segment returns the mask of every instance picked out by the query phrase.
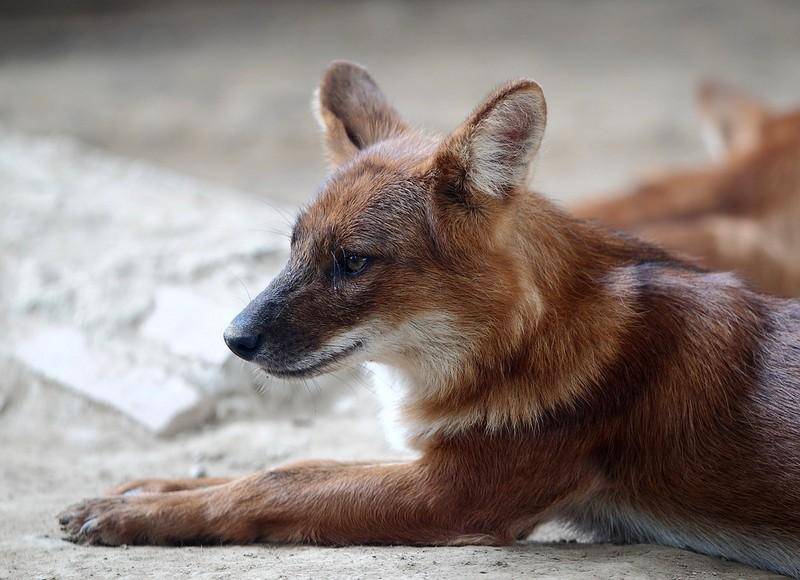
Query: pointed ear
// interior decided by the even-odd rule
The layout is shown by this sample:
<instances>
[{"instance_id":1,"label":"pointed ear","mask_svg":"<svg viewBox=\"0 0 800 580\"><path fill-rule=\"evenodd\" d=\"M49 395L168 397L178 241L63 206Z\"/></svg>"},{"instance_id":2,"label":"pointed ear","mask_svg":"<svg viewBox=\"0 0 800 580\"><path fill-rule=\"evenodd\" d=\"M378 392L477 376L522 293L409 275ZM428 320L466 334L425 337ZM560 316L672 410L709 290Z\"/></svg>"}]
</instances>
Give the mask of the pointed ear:
<instances>
[{"instance_id":1,"label":"pointed ear","mask_svg":"<svg viewBox=\"0 0 800 580\"><path fill-rule=\"evenodd\" d=\"M768 108L756 98L740 90L714 80L706 80L699 85L696 94L697 108L702 122L703 136L708 151L713 158L720 159L748 152L760 143L765 122L768 116Z\"/></svg>"},{"instance_id":2,"label":"pointed ear","mask_svg":"<svg viewBox=\"0 0 800 580\"><path fill-rule=\"evenodd\" d=\"M542 91L538 84L531 80L524 79L509 83L493 93L476 109L464 123L442 142L434 157L434 162L439 190L468 204L478 204L481 199L501 199L512 195L514 191L525 186L531 163L540 146L546 123L546 106Z\"/></svg>"},{"instance_id":3,"label":"pointed ear","mask_svg":"<svg viewBox=\"0 0 800 580\"><path fill-rule=\"evenodd\" d=\"M362 150L377 142L400 134L408 128L399 115L390 104L378 86L364 68L358 65L343 61L335 61L328 67L314 96L313 107L315 115L324 133L327 153L333 166L339 165L349 160Z\"/></svg>"}]
</instances>

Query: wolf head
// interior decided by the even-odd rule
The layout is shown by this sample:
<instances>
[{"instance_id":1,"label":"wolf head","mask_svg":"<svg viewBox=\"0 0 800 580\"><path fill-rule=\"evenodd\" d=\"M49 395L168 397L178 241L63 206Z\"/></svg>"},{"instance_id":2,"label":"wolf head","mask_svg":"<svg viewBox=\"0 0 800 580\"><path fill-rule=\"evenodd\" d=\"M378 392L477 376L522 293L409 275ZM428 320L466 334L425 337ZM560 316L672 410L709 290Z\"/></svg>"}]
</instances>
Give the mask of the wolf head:
<instances>
[{"instance_id":1,"label":"wolf head","mask_svg":"<svg viewBox=\"0 0 800 580\"><path fill-rule=\"evenodd\" d=\"M511 225L525 194L530 165L540 145L546 122L546 106L540 87L530 79L510 82L493 93L450 135L440 138L411 128L399 115L364 68L340 61L328 67L313 102L323 133L331 170L314 201L300 213L292 231L290 258L282 271L231 323L224 338L233 352L276 376L305 378L370 359L430 372L454 372L467 352L477 349L483 337L511 332L509 317L523 291L513 241L518 234Z\"/></svg>"}]
</instances>

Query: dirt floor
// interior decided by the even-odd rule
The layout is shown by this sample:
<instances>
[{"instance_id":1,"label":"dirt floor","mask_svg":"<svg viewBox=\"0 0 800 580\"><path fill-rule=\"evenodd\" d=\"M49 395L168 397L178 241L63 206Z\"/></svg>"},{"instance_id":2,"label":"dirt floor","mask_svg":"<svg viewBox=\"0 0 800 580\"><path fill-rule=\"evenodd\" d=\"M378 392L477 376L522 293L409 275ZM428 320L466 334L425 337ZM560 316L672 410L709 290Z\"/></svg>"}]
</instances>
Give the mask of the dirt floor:
<instances>
[{"instance_id":1,"label":"dirt floor","mask_svg":"<svg viewBox=\"0 0 800 580\"><path fill-rule=\"evenodd\" d=\"M492 85L523 74L538 78L549 97L551 120L535 186L562 201L610 189L661 166L705 159L692 110L691 90L696 79L709 74L747 85L780 105L800 98L800 5L790 2L637 2L617 0L590 2L344 2L233 2L78 2L58 15L14 2L0 8L0 125L30 134L69 135L93 146L230 186L250 196L297 205L313 192L324 172L316 129L308 109L311 91L328 60L345 57L368 65L397 105L413 122L443 131L454 126ZM375 399L364 385L354 385L348 404L324 403L281 419L225 421L173 439L159 439L117 415L36 378L10 360L0 359L0 578L278 577L583 578L762 578L773 576L729 562L664 547L528 542L513 548L323 548L263 546L188 548L84 548L63 541L53 516L68 504L127 479L149 476L223 475L245 473L298 457L362 458L393 457L377 428ZM560 531L549 530L538 537L552 540Z\"/></svg>"}]
</instances>

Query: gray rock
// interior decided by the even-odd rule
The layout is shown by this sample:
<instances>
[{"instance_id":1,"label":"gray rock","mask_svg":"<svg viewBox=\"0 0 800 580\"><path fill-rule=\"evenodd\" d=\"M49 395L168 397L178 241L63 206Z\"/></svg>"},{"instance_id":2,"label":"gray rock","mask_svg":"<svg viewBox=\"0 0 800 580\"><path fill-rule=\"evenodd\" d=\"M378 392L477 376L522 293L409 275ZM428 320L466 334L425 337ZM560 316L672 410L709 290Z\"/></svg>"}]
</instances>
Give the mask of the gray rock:
<instances>
[{"instance_id":1,"label":"gray rock","mask_svg":"<svg viewBox=\"0 0 800 580\"><path fill-rule=\"evenodd\" d=\"M211 420L246 415L278 416L328 405L338 392L338 379L325 379L325 387L309 389L260 376L230 354L221 337L225 326L278 269L287 255L288 210L266 206L234 192L143 164L105 155L64 139L32 138L0 130L0 321L4 319L2 349L36 373L84 397L113 408L157 433L171 434ZM256 396L254 387L267 395Z\"/></svg>"},{"instance_id":2,"label":"gray rock","mask_svg":"<svg viewBox=\"0 0 800 580\"><path fill-rule=\"evenodd\" d=\"M15 344L14 354L31 369L48 379L69 388L93 401L109 405L158 434L171 434L203 422L211 415L210 399L202 395L177 373L135 359L135 343L90 345L88 338L74 328L48 326Z\"/></svg>"}]
</instances>

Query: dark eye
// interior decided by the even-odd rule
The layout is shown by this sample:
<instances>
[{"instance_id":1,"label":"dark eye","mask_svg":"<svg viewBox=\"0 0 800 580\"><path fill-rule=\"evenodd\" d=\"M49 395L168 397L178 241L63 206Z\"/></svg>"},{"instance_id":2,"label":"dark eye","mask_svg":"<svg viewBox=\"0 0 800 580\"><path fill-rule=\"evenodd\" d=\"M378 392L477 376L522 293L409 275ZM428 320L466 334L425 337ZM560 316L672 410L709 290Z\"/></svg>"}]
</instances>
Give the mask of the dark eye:
<instances>
[{"instance_id":1,"label":"dark eye","mask_svg":"<svg viewBox=\"0 0 800 580\"><path fill-rule=\"evenodd\" d=\"M346 274L353 275L360 273L364 269L368 262L368 258L366 257L354 254L347 254L344 263Z\"/></svg>"}]
</instances>

